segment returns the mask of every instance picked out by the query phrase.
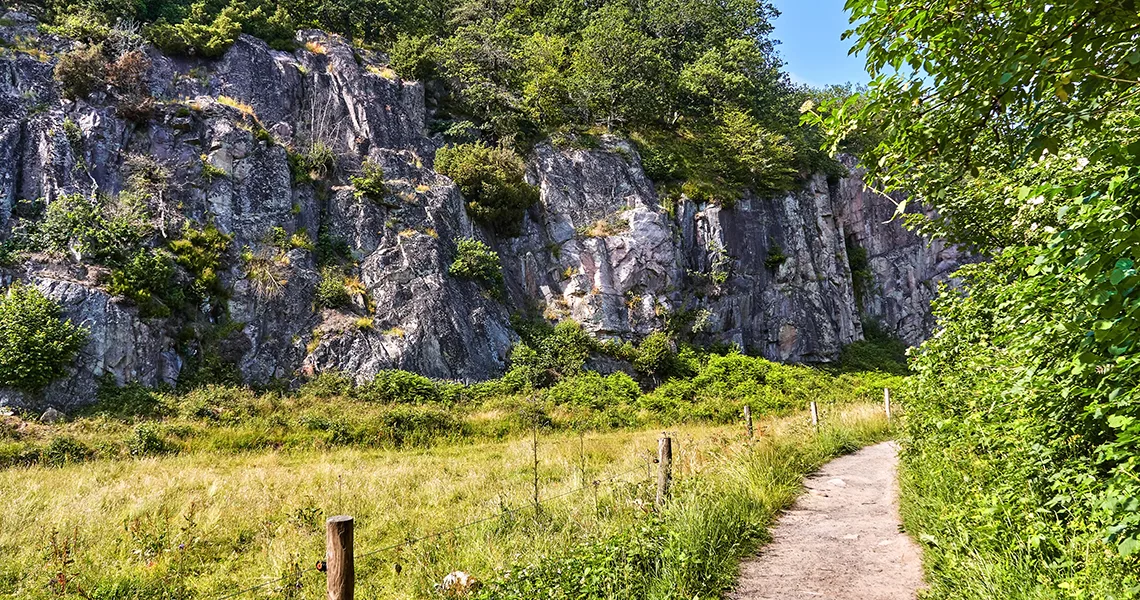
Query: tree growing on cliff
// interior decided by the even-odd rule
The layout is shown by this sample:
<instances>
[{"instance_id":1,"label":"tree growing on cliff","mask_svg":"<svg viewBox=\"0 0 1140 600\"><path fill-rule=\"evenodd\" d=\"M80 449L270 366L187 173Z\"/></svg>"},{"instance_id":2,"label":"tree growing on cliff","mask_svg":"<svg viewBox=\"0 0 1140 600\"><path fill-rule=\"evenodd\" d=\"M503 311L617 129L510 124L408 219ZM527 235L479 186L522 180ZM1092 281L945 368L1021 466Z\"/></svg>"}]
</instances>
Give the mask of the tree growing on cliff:
<instances>
[{"instance_id":1,"label":"tree growing on cliff","mask_svg":"<svg viewBox=\"0 0 1140 600\"><path fill-rule=\"evenodd\" d=\"M449 275L481 282L496 290L502 286L504 279L498 253L494 252L485 244L477 240L469 238L456 239L457 248L456 257L449 269Z\"/></svg>"},{"instance_id":2,"label":"tree growing on cliff","mask_svg":"<svg viewBox=\"0 0 1140 600\"><path fill-rule=\"evenodd\" d=\"M0 386L35 393L62 374L64 368L70 364L85 343L88 335L86 330L61 317L61 308L34 287L17 282L11 285L0 301Z\"/></svg>"}]
</instances>

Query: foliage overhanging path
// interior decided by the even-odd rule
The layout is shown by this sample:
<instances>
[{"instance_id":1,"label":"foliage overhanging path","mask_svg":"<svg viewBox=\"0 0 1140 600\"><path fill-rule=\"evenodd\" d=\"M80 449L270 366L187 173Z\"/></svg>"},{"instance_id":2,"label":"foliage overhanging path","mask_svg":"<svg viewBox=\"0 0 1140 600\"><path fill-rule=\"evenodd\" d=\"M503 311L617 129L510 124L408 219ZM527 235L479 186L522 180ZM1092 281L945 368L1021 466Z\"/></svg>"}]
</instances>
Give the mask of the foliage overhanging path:
<instances>
[{"instance_id":1,"label":"foliage overhanging path","mask_svg":"<svg viewBox=\"0 0 1140 600\"><path fill-rule=\"evenodd\" d=\"M832 461L805 481L806 491L791 509L781 517L772 532L773 540L758 556L743 564L737 589L727 597L733 600L794 600L827 598L833 600L900 600L916 598L922 579L920 551L916 544L901 531L896 480L898 460L896 443L884 442Z\"/></svg>"}]
</instances>

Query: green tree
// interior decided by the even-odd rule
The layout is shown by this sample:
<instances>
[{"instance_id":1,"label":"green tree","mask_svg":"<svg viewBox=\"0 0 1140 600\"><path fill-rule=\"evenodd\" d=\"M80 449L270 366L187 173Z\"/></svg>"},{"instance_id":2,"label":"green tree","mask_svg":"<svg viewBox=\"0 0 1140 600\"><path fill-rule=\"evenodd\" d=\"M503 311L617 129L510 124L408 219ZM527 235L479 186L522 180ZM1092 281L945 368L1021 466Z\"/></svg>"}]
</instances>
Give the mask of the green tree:
<instances>
[{"instance_id":1,"label":"green tree","mask_svg":"<svg viewBox=\"0 0 1140 600\"><path fill-rule=\"evenodd\" d=\"M0 386L14 388L29 392L37 392L63 373L63 369L71 363L87 340L87 331L62 318L60 307L34 287L17 282L11 285L0 302Z\"/></svg>"},{"instance_id":2,"label":"green tree","mask_svg":"<svg viewBox=\"0 0 1140 600\"><path fill-rule=\"evenodd\" d=\"M650 37L636 26L638 21L630 9L618 4L607 4L596 12L590 22L583 30L573 56L573 85L593 120L612 129L616 126L652 122L663 116L673 93L671 78L665 77L669 69L660 41Z\"/></svg>"}]
</instances>

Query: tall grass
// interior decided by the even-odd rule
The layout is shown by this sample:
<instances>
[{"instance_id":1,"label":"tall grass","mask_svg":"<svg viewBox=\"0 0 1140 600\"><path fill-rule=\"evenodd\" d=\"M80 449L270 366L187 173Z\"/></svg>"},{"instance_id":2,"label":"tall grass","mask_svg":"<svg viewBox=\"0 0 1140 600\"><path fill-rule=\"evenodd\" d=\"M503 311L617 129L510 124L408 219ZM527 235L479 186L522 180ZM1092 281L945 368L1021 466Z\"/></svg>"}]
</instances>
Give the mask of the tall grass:
<instances>
[{"instance_id":1,"label":"tall grass","mask_svg":"<svg viewBox=\"0 0 1140 600\"><path fill-rule=\"evenodd\" d=\"M803 418L774 421L756 444L736 444L710 453L700 475L681 479L668 506L658 515L648 515L621 534L544 556L537 562L516 568L502 575L483 593L485 598L507 599L542 598L599 598L694 599L717 598L735 582L740 559L768 540L768 527L779 512L789 506L800 493L802 478L832 458L883 438L890 432L877 406L859 405L837 410L822 431L815 435Z\"/></svg>"},{"instance_id":2,"label":"tall grass","mask_svg":"<svg viewBox=\"0 0 1140 600\"><path fill-rule=\"evenodd\" d=\"M995 598L1018 600L1055 600L1059 598L1098 600L1122 600L1140 595L1140 582L1125 570L1131 567L1097 533L1093 526L1081 518L1054 524L1040 518L1043 502L1028 472L1036 466L1005 448L998 456L948 444L911 444L904 453L900 473L900 505L904 525L923 545L929 600L989 600ZM1020 496L1019 502L1007 503L984 493L993 489L1011 490ZM1009 463L1020 463L1019 469L1005 468Z\"/></svg>"}]
</instances>

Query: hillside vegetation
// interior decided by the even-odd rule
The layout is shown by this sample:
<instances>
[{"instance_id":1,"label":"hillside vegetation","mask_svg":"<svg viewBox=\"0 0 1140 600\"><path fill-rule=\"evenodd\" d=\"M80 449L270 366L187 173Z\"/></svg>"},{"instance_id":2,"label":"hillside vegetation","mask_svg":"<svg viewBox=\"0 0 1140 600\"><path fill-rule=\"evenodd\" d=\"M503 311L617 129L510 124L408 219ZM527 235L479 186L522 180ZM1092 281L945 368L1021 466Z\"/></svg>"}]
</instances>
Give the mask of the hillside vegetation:
<instances>
[{"instance_id":1,"label":"hillside vegetation","mask_svg":"<svg viewBox=\"0 0 1140 600\"><path fill-rule=\"evenodd\" d=\"M167 0L143 3L94 0L52 0L45 8L49 31L86 42L106 54L140 36L168 53L217 58L243 33L260 37L276 48L291 50L296 29L317 28L344 35L358 44L388 52L393 70L404 78L425 81L434 119L431 127L456 144L485 141L523 152L537 140L553 136L555 143L593 145L600 131L619 131L637 140L650 178L698 201L734 202L746 189L762 192L791 188L799 176L820 171L837 174L843 169L818 149L820 139L814 128L799 125L797 109L806 98L826 93L795 87L783 71L770 35L776 10L766 1L655 0L606 2L588 6L562 0L494 2L483 0L290 0L270 3L259 0Z\"/></svg>"},{"instance_id":2,"label":"hillside vegetation","mask_svg":"<svg viewBox=\"0 0 1140 600\"><path fill-rule=\"evenodd\" d=\"M545 431L609 431L623 428L704 423L721 424L737 422L746 404L757 414L778 414L805 409L811 400L825 406L878 398L884 387L901 388L902 378L881 371L829 372L808 367L783 365L736 353L672 352L667 342L654 350L653 337L639 349L629 346L624 352L637 366L668 380L645 391L633 377L621 371L606 375L585 369L585 361L596 344L572 322L566 322L546 335L515 347L512 369L500 379L468 385L434 380L406 371L386 370L360 385L341 373L322 373L295 390L209 384L157 391L134 383L121 387L108 378L102 385L96 403L74 415L70 423L42 424L12 417L0 422L0 466L57 465L103 459L124 459L184 453L238 453L256 451L324 450L342 447L399 449L487 439L506 439L538 427Z\"/></svg>"},{"instance_id":3,"label":"hillside vegetation","mask_svg":"<svg viewBox=\"0 0 1140 600\"><path fill-rule=\"evenodd\" d=\"M859 48L866 53L873 82L864 98L812 107L808 119L827 128L839 140L846 132L872 130L881 137L862 156L886 188L910 191L937 211L916 224L921 230L966 245L989 260L961 269L962 287L945 290L937 306L940 329L911 359L914 370L903 481L905 521L925 545L931 598L1134 598L1140 590L1140 343L1140 232L1135 228L1140 216L1140 118L1140 54L1136 49L1138 10L1135 2L995 0L881 2L849 0Z\"/></svg>"}]
</instances>

